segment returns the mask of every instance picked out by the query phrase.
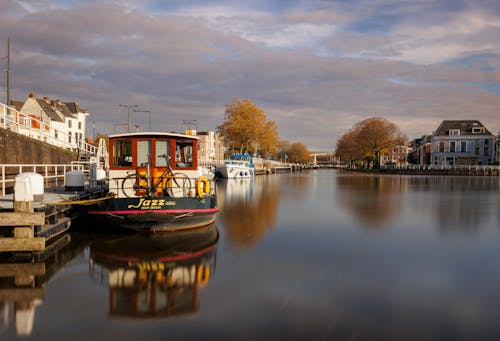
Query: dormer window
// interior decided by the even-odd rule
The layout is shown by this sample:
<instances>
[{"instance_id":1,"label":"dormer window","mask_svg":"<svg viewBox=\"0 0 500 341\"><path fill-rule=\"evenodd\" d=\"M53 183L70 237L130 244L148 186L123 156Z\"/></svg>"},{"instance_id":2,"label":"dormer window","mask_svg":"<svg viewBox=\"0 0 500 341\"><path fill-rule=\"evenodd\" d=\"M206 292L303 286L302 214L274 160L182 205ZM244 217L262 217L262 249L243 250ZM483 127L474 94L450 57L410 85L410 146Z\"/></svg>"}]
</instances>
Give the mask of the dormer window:
<instances>
[{"instance_id":1,"label":"dormer window","mask_svg":"<svg viewBox=\"0 0 500 341\"><path fill-rule=\"evenodd\" d=\"M449 136L459 136L460 134L460 129L450 129L449 132Z\"/></svg>"},{"instance_id":2,"label":"dormer window","mask_svg":"<svg viewBox=\"0 0 500 341\"><path fill-rule=\"evenodd\" d=\"M472 133L475 134L483 133L485 132L485 128L483 127L473 127L472 129Z\"/></svg>"}]
</instances>

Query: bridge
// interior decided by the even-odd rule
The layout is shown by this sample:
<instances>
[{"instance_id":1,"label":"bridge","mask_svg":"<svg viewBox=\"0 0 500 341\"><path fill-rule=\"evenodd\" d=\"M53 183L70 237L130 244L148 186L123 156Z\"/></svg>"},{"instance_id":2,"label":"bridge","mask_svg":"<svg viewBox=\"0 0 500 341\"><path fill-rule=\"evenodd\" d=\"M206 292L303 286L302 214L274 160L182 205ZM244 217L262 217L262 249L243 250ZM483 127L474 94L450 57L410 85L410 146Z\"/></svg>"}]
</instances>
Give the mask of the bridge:
<instances>
[{"instance_id":1,"label":"bridge","mask_svg":"<svg viewBox=\"0 0 500 341\"><path fill-rule=\"evenodd\" d=\"M323 168L338 167L340 163L339 163L337 159L333 153L317 152L311 152L310 155L312 159L312 163L311 166L315 168Z\"/></svg>"}]
</instances>

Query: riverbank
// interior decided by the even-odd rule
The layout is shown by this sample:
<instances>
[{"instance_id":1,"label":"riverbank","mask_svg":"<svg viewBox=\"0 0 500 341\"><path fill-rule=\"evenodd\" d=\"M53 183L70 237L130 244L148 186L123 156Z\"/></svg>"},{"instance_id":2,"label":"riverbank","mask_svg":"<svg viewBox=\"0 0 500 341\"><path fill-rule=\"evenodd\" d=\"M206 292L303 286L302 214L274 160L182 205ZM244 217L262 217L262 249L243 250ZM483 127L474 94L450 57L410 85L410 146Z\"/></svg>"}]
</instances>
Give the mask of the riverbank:
<instances>
[{"instance_id":1,"label":"riverbank","mask_svg":"<svg viewBox=\"0 0 500 341\"><path fill-rule=\"evenodd\" d=\"M342 168L342 170L369 173L383 174L404 175L440 175L463 176L500 176L500 166L477 166L472 166L439 167L423 167L419 168L415 167L401 168L391 168L369 169L356 169Z\"/></svg>"}]
</instances>

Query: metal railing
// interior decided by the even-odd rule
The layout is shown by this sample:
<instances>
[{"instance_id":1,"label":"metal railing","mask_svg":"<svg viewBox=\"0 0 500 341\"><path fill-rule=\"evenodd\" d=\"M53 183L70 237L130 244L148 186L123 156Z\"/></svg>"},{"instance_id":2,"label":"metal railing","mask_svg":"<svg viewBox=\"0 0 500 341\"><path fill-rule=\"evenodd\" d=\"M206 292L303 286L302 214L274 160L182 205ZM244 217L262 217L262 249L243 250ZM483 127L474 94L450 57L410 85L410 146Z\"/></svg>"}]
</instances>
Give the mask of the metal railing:
<instances>
[{"instance_id":1,"label":"metal railing","mask_svg":"<svg viewBox=\"0 0 500 341\"><path fill-rule=\"evenodd\" d=\"M1 192L2 196L6 195L8 189L13 190L16 175L26 172L32 172L40 174L43 176L46 189L47 188L64 185L65 177L66 172L74 170L84 171L84 165L80 164L2 164L0 167L0 178Z\"/></svg>"},{"instance_id":2,"label":"metal railing","mask_svg":"<svg viewBox=\"0 0 500 341\"><path fill-rule=\"evenodd\" d=\"M47 143L55 146L73 150L78 150L85 153L97 155L97 147L86 142L82 139L78 139L74 136L72 136L66 132L56 129L49 123L44 122L27 114L19 111L0 102L0 127Z\"/></svg>"}]
</instances>

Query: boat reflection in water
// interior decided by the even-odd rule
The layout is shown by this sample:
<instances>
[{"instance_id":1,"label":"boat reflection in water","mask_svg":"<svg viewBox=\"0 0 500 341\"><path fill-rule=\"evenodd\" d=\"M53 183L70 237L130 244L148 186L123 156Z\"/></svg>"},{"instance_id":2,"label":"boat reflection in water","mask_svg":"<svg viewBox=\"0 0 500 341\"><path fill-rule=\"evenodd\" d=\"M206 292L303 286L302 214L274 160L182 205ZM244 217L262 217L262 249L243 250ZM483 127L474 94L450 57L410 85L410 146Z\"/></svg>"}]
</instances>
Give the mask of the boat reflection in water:
<instances>
[{"instance_id":1,"label":"boat reflection in water","mask_svg":"<svg viewBox=\"0 0 500 341\"><path fill-rule=\"evenodd\" d=\"M216 246L219 236L217 227L213 224L206 227L190 230L157 234L140 234L122 235L97 241L90 246L90 274L93 279L109 287L109 315L115 317L130 317L141 318L166 317L179 314L196 312L199 306L198 297L198 289L204 287L215 272L216 264Z\"/></svg>"}]
</instances>

